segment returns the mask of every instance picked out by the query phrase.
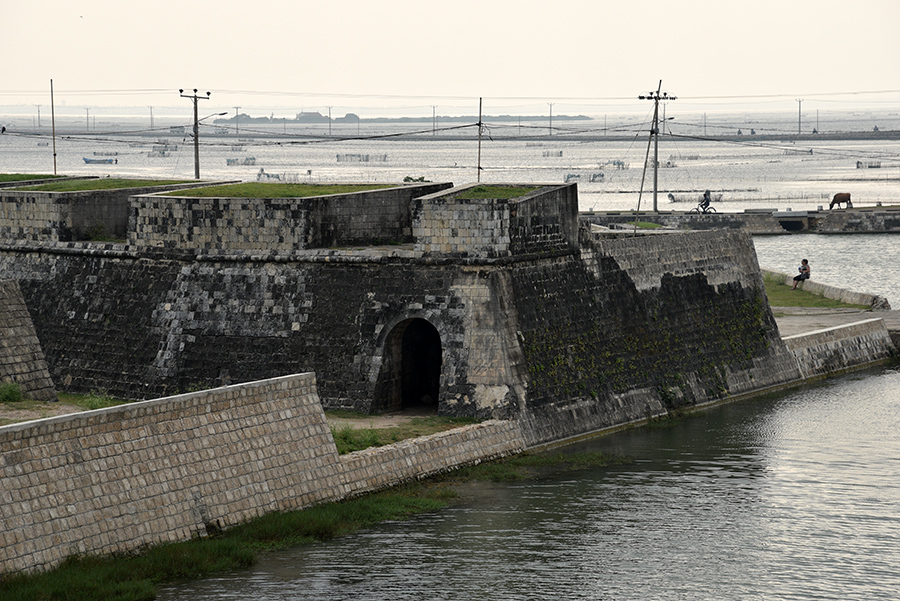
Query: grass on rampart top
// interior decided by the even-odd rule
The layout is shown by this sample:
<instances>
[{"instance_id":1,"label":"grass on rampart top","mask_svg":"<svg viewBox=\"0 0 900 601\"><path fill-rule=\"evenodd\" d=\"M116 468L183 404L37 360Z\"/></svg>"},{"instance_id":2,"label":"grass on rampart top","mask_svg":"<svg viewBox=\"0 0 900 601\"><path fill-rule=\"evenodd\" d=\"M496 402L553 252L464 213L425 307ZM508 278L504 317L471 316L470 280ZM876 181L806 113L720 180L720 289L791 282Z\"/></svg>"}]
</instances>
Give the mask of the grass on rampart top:
<instances>
[{"instance_id":1,"label":"grass on rampart top","mask_svg":"<svg viewBox=\"0 0 900 601\"><path fill-rule=\"evenodd\" d=\"M20 190L58 192L88 191L116 189L138 188L188 183L193 180L158 180L111 178L68 180L57 182L50 182L38 185L15 188Z\"/></svg>"},{"instance_id":2,"label":"grass on rampart top","mask_svg":"<svg viewBox=\"0 0 900 601\"><path fill-rule=\"evenodd\" d=\"M232 184L195 188L166 193L171 196L194 197L259 198L296 198L361 192L387 188L397 187L393 184L305 184L283 183L268 183L246 182L248 183Z\"/></svg>"},{"instance_id":3,"label":"grass on rampart top","mask_svg":"<svg viewBox=\"0 0 900 601\"><path fill-rule=\"evenodd\" d=\"M535 186L528 187L520 186L506 186L484 185L478 185L467 189L456 195L455 198L466 200L495 199L508 199L517 198L539 189L541 187Z\"/></svg>"},{"instance_id":4,"label":"grass on rampart top","mask_svg":"<svg viewBox=\"0 0 900 601\"><path fill-rule=\"evenodd\" d=\"M44 573L0 578L0 597L5 601L148 601L156 597L156 587L164 583L210 575L251 566L255 563L258 552L314 543L357 531L383 521L403 519L414 514L438 510L450 504L459 494L452 484L467 481L514 481L550 473L593 468L623 463L623 459L607 457L599 453L577 453L573 454L524 454L500 461L483 463L442 476L339 502L327 503L299 511L274 513L202 539L151 547L137 554L114 557L76 557L66 560L59 568Z\"/></svg>"},{"instance_id":5,"label":"grass on rampart top","mask_svg":"<svg viewBox=\"0 0 900 601\"><path fill-rule=\"evenodd\" d=\"M823 308L852 308L865 310L871 308L864 305L855 305L828 298L800 289L792 290L790 286L786 285L781 278L767 274L764 278L765 289L769 301L769 305L773 307L800 307Z\"/></svg>"}]
</instances>

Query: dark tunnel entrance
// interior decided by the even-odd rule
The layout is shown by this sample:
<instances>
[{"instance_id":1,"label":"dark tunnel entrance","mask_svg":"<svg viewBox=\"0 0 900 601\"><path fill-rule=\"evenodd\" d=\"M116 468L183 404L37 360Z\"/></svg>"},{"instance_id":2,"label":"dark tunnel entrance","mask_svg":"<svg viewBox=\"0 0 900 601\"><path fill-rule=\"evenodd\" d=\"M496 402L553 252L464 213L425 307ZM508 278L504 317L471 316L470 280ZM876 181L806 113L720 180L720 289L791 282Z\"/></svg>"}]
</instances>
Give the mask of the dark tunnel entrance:
<instances>
[{"instance_id":1,"label":"dark tunnel entrance","mask_svg":"<svg viewBox=\"0 0 900 601\"><path fill-rule=\"evenodd\" d=\"M440 335L435 327L426 320L417 318L402 322L395 327L388 336L385 342L382 367L376 394L375 412L394 411L412 408L431 409L437 412L440 390L440 380L442 360L442 349Z\"/></svg>"},{"instance_id":2,"label":"dark tunnel entrance","mask_svg":"<svg viewBox=\"0 0 900 601\"><path fill-rule=\"evenodd\" d=\"M408 324L402 338L401 401L403 408L418 406L432 406L436 410L439 396L441 361L442 357L440 336L434 326L422 319L415 319Z\"/></svg>"}]
</instances>

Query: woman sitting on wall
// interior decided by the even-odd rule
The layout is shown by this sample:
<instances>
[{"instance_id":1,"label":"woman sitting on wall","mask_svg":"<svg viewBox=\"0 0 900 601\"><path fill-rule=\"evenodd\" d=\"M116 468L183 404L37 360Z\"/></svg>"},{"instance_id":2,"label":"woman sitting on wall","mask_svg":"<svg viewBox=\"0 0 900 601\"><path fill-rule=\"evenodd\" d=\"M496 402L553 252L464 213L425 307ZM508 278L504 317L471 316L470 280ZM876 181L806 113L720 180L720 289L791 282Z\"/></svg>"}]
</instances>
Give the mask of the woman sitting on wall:
<instances>
[{"instance_id":1,"label":"woman sitting on wall","mask_svg":"<svg viewBox=\"0 0 900 601\"><path fill-rule=\"evenodd\" d=\"M791 289L794 290L801 281L806 280L810 278L810 267L807 259L802 259L801 264L798 268L799 274L793 278L794 283Z\"/></svg>"}]
</instances>

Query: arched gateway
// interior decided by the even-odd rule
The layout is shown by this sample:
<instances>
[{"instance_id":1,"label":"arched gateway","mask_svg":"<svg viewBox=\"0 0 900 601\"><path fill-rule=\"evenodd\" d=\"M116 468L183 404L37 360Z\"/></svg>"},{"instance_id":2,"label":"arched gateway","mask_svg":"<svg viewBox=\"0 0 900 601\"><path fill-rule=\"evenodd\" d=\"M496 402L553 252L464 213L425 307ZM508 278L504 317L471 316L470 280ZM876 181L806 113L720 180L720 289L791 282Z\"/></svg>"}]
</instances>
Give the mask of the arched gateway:
<instances>
[{"instance_id":1,"label":"arched gateway","mask_svg":"<svg viewBox=\"0 0 900 601\"><path fill-rule=\"evenodd\" d=\"M395 326L386 337L384 344L382 363L375 393L373 412L395 411L415 407L430 408L437 411L440 389L440 380L442 360L442 349L440 335L435 327L425 319L415 318L402 321Z\"/></svg>"}]
</instances>

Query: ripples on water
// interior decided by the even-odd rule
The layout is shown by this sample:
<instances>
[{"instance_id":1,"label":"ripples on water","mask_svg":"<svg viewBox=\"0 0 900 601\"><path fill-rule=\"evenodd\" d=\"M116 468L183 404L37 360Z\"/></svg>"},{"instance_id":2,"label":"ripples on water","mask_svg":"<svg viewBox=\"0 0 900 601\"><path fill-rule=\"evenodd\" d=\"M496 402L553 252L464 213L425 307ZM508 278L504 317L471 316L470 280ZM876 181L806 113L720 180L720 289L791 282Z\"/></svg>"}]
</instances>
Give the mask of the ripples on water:
<instances>
[{"instance_id":1,"label":"ripples on water","mask_svg":"<svg viewBox=\"0 0 900 601\"><path fill-rule=\"evenodd\" d=\"M622 600L673 599L810 599L896 599L900 594L900 447L897 433L900 429L900 372L885 370L838 379L777 398L735 403L704 412L667 428L643 428L601 438L561 451L596 450L630 456L634 463L512 485L469 485L458 506L403 522L387 523L352 536L266 555L256 568L165 590L160 600L229 600L448 599L599 599Z\"/></svg>"}]
</instances>

